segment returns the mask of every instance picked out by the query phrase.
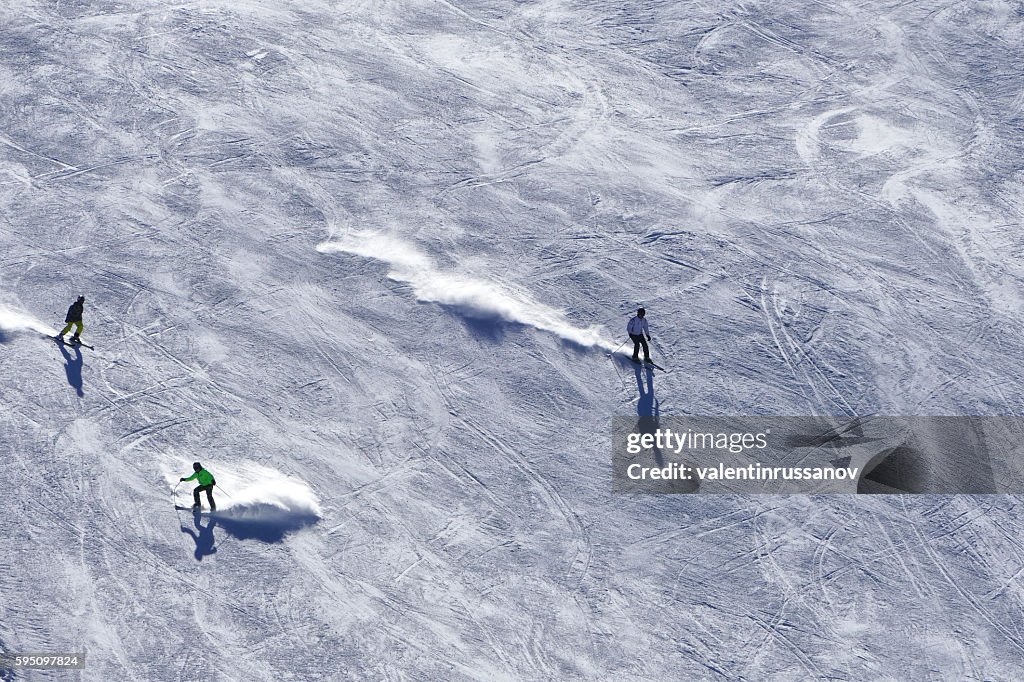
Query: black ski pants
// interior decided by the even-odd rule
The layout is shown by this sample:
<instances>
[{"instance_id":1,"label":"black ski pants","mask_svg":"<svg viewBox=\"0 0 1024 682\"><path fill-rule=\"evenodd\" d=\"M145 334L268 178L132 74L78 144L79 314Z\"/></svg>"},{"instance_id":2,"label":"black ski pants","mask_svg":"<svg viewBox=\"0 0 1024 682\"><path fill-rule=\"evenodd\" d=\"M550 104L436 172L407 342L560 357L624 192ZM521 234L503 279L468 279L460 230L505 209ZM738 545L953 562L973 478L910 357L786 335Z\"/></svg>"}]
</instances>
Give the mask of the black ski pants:
<instances>
[{"instance_id":1,"label":"black ski pants","mask_svg":"<svg viewBox=\"0 0 1024 682\"><path fill-rule=\"evenodd\" d=\"M208 485L201 485L195 488L193 492L195 506L201 506L200 497L201 492L205 491L206 493L208 502L211 509L216 509L216 505L213 498L212 491L214 484Z\"/></svg>"},{"instance_id":2,"label":"black ski pants","mask_svg":"<svg viewBox=\"0 0 1024 682\"><path fill-rule=\"evenodd\" d=\"M633 359L637 361L640 348L643 347L644 357L645 361L651 359L647 342L643 335L629 334L630 339L634 342Z\"/></svg>"}]
</instances>

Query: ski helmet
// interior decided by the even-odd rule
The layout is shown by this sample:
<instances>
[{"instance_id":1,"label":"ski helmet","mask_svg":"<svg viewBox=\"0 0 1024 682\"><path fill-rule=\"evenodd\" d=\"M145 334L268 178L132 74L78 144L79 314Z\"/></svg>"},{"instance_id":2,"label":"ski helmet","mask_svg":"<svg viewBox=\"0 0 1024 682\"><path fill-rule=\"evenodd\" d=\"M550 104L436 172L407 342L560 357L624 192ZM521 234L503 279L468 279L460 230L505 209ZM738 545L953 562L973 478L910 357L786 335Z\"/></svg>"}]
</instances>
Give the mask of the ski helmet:
<instances>
[{"instance_id":1,"label":"ski helmet","mask_svg":"<svg viewBox=\"0 0 1024 682\"><path fill-rule=\"evenodd\" d=\"M646 312L644 307L642 307L638 309L637 314L639 317L644 317Z\"/></svg>"},{"instance_id":2,"label":"ski helmet","mask_svg":"<svg viewBox=\"0 0 1024 682\"><path fill-rule=\"evenodd\" d=\"M193 462L193 467L195 471L199 471L202 469L202 465L198 462Z\"/></svg>"}]
</instances>

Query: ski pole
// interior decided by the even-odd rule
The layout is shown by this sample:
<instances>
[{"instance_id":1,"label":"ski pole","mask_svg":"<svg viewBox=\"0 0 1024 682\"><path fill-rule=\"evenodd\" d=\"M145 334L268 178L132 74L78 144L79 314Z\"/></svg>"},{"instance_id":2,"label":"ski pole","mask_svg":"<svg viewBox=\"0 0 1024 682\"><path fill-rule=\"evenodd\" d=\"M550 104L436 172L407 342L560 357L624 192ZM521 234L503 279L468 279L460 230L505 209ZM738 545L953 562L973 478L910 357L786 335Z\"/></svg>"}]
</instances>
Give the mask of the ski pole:
<instances>
[{"instance_id":1,"label":"ski pole","mask_svg":"<svg viewBox=\"0 0 1024 682\"><path fill-rule=\"evenodd\" d=\"M652 347L656 351L660 358L665 358L665 355L660 347L660 345L656 346L652 338L649 342Z\"/></svg>"},{"instance_id":2,"label":"ski pole","mask_svg":"<svg viewBox=\"0 0 1024 682\"><path fill-rule=\"evenodd\" d=\"M613 355L617 352L627 343L628 339L624 341L616 348L609 355Z\"/></svg>"}]
</instances>

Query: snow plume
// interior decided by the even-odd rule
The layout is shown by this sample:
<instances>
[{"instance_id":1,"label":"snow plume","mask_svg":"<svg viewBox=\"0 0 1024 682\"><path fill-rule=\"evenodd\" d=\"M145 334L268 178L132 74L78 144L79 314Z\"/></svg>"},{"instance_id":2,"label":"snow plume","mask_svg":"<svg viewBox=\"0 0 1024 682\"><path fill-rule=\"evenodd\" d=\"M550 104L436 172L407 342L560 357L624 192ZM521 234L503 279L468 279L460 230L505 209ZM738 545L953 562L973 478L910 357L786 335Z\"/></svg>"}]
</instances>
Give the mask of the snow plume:
<instances>
[{"instance_id":1,"label":"snow plume","mask_svg":"<svg viewBox=\"0 0 1024 682\"><path fill-rule=\"evenodd\" d=\"M337 240L324 242L316 246L320 253L342 252L386 262L391 268L388 275L391 279L412 285L418 301L436 303L451 308L468 317L501 320L505 322L521 324L552 333L565 340L583 347L599 347L611 351L615 345L602 337L598 327L580 328L572 325L562 312L533 300L528 296L507 291L499 284L449 271L439 270L430 258L405 241L389 235L371 231L346 235Z\"/></svg>"},{"instance_id":2,"label":"snow plume","mask_svg":"<svg viewBox=\"0 0 1024 682\"><path fill-rule=\"evenodd\" d=\"M30 315L15 310L0 304L0 342L8 334L12 335L26 331L33 331L54 337L58 331L50 327Z\"/></svg>"},{"instance_id":3,"label":"snow plume","mask_svg":"<svg viewBox=\"0 0 1024 682\"><path fill-rule=\"evenodd\" d=\"M209 516L229 534L241 539L257 539L266 542L279 542L287 534L316 523L322 517L318 497L304 481L286 475L274 469L249 462L231 463L211 462L207 464L217 483L213 491L219 509ZM164 477L171 485L177 486L175 501L180 506L192 506L191 492L196 483L190 482L178 485L179 476L192 473L191 463L177 457L165 466ZM206 497L204 493L200 498L206 506Z\"/></svg>"}]
</instances>

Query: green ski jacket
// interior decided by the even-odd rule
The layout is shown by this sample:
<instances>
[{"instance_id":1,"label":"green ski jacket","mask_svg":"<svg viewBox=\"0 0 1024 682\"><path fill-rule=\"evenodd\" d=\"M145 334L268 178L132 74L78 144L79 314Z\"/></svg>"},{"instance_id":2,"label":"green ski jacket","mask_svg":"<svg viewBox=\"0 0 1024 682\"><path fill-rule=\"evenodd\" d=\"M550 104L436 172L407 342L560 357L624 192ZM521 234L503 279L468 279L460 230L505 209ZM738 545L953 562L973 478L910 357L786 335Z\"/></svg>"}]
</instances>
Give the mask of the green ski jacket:
<instances>
[{"instance_id":1,"label":"green ski jacket","mask_svg":"<svg viewBox=\"0 0 1024 682\"><path fill-rule=\"evenodd\" d=\"M186 481L190 481L197 478L200 485L210 485L215 483L215 479L211 473L205 469L201 469L200 471L196 472L191 476L183 480Z\"/></svg>"}]
</instances>

